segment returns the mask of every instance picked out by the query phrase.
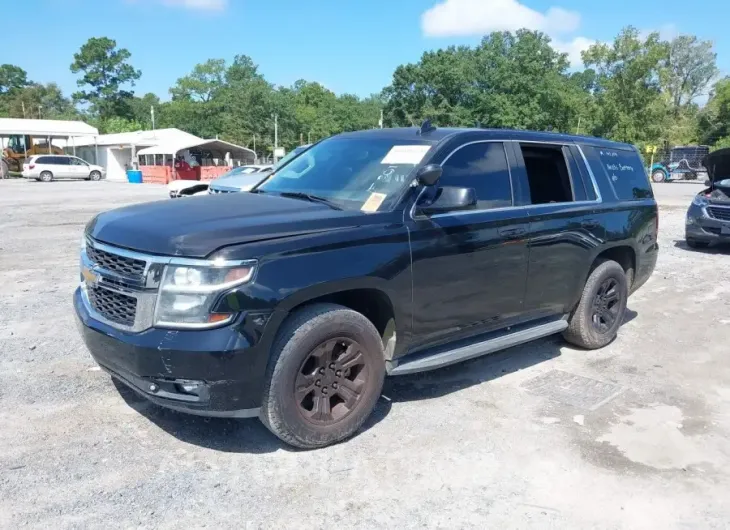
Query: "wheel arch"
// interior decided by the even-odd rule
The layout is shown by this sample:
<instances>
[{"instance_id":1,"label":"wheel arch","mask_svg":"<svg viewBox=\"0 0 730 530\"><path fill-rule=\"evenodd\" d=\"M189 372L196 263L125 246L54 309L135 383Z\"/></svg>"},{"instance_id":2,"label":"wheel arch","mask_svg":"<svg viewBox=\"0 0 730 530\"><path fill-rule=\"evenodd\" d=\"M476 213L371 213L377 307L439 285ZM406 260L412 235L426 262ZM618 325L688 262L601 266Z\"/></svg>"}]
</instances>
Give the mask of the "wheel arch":
<instances>
[{"instance_id":1,"label":"wheel arch","mask_svg":"<svg viewBox=\"0 0 730 530\"><path fill-rule=\"evenodd\" d=\"M325 303L331 303L346 307L363 315L371 321L383 340L385 359L391 359L398 344L401 343L406 331L403 326L405 320L402 315L398 314L397 307L393 302L393 298L384 287L384 281L371 278L355 283L345 281L315 286L298 292L283 300L276 309L286 314L277 327L279 330L286 319L299 310L310 305Z\"/></svg>"},{"instance_id":2,"label":"wheel arch","mask_svg":"<svg viewBox=\"0 0 730 530\"><path fill-rule=\"evenodd\" d=\"M603 250L595 257L588 273L588 276L592 272L599 263L606 260L611 260L617 262L624 270L627 276L628 287L630 291L635 277L637 264L637 254L635 249L631 245L623 244L610 247Z\"/></svg>"}]
</instances>

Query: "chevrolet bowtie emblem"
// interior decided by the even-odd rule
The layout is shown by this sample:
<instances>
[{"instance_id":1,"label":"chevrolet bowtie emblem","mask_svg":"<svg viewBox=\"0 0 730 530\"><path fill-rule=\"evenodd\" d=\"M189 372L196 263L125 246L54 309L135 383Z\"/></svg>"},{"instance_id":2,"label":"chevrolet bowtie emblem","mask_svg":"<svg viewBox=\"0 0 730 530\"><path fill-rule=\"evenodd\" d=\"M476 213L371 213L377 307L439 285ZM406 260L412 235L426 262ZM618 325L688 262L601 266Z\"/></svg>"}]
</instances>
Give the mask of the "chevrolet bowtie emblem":
<instances>
[{"instance_id":1,"label":"chevrolet bowtie emblem","mask_svg":"<svg viewBox=\"0 0 730 530\"><path fill-rule=\"evenodd\" d=\"M92 286L98 284L99 278L95 272L91 269L84 267L82 270L82 274L86 283Z\"/></svg>"}]
</instances>

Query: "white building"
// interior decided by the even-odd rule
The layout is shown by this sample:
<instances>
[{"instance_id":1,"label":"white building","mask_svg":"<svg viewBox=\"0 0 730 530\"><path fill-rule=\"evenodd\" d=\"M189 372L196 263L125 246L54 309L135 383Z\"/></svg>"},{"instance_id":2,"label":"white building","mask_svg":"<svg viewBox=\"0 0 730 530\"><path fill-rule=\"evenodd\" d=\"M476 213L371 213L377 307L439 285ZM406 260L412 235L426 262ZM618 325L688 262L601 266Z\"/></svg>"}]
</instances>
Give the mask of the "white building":
<instances>
[{"instance_id":1,"label":"white building","mask_svg":"<svg viewBox=\"0 0 730 530\"><path fill-rule=\"evenodd\" d=\"M108 180L127 180L126 169L131 168L137 152L142 148L165 144L195 145L204 142L203 139L175 128L150 131L141 131L101 135L93 138L74 139L76 152L78 156L89 162L97 164L106 168Z\"/></svg>"}]
</instances>

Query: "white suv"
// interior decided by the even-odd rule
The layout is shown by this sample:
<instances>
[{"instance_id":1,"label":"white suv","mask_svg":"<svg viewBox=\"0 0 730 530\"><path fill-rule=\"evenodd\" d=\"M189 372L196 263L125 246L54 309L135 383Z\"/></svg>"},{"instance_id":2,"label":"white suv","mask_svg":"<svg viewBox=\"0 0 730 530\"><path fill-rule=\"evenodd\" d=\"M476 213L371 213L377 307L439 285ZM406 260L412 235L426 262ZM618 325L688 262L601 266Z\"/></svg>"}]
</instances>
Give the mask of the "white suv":
<instances>
[{"instance_id":1,"label":"white suv","mask_svg":"<svg viewBox=\"0 0 730 530\"><path fill-rule=\"evenodd\" d=\"M92 165L85 161L77 157L64 155L37 155L29 158L23 165L23 169L22 174L24 178L31 178L45 182L49 182L55 179L62 179L66 178L92 180L97 181L103 178L105 174L105 169L97 165Z\"/></svg>"}]
</instances>

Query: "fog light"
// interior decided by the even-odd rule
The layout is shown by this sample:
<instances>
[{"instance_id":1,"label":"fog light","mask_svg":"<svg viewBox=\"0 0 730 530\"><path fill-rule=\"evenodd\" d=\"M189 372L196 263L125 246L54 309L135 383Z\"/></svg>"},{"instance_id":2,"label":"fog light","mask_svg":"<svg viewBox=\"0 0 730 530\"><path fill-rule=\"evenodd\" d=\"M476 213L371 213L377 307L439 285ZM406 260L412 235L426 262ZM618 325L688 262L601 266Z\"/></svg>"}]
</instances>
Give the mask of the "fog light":
<instances>
[{"instance_id":1,"label":"fog light","mask_svg":"<svg viewBox=\"0 0 730 530\"><path fill-rule=\"evenodd\" d=\"M199 381L185 380L176 380L176 386L181 393L183 393L198 396L203 385L203 383Z\"/></svg>"}]
</instances>

